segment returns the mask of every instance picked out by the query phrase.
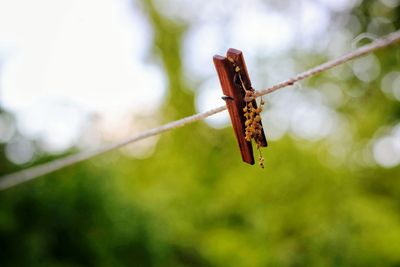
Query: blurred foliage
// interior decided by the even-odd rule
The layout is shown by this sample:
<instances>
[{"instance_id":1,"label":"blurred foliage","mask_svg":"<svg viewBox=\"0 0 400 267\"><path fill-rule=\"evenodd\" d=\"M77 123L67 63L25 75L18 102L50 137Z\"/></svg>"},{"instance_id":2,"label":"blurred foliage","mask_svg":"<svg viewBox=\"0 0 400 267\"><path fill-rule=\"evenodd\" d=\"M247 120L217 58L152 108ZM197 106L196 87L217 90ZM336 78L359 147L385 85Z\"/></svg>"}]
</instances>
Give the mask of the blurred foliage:
<instances>
[{"instance_id":1,"label":"blurred foliage","mask_svg":"<svg viewBox=\"0 0 400 267\"><path fill-rule=\"evenodd\" d=\"M328 165L321 160L325 142L310 142L287 136L275 142L265 152L267 166L265 170L240 163L235 140L231 128L216 130L201 122L164 134L159 141L155 153L147 159L139 160L114 152L0 193L0 266L243 266L400 266L400 168L385 169L375 166ZM191 85L185 79L181 54L182 37L188 27L162 15L150 0L145 0L141 5L154 29L154 54L163 65L168 78L169 91L162 112L166 121L194 113L194 94L190 89ZM352 77L339 85L347 90L362 86L367 92L360 97L348 99L338 111L347 116L356 133L357 142L373 136L379 127L396 123L400 118L400 103L389 99L376 89L378 81L366 85ZM382 69L381 76L399 67L399 56L393 56L398 49L392 47L377 53ZM365 1L352 13L359 18L365 32L367 23L377 14L370 14L374 1ZM378 15L389 16L398 29L400 22L400 13L398 8ZM7 173L17 168L6 160L2 152L0 156L1 173ZM322 75L307 81L315 87L331 76ZM317 61L321 59L319 54L314 56Z\"/></svg>"}]
</instances>

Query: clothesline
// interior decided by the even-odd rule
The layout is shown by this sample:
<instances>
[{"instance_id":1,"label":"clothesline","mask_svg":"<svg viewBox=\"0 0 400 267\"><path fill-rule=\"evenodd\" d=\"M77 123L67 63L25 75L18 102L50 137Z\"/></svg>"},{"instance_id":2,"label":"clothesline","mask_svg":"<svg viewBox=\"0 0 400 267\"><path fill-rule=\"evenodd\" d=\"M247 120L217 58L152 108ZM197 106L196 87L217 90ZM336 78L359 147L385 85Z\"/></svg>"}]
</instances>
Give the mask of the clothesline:
<instances>
[{"instance_id":1,"label":"clothesline","mask_svg":"<svg viewBox=\"0 0 400 267\"><path fill-rule=\"evenodd\" d=\"M0 190L4 190L39 177L78 163L138 141L153 136L158 135L167 131L185 126L186 125L206 118L226 110L225 105L213 109L174 121L161 126L150 129L119 142L101 147L97 149L81 152L35 166L0 177ZM383 48L400 41L400 31L396 31L382 38L376 40L369 44L356 49L335 59L331 60L301 73L289 79L264 89L260 90L255 93L255 97L257 97L271 93L275 91L292 85L297 82L318 74L354 59L373 52L379 49Z\"/></svg>"}]
</instances>

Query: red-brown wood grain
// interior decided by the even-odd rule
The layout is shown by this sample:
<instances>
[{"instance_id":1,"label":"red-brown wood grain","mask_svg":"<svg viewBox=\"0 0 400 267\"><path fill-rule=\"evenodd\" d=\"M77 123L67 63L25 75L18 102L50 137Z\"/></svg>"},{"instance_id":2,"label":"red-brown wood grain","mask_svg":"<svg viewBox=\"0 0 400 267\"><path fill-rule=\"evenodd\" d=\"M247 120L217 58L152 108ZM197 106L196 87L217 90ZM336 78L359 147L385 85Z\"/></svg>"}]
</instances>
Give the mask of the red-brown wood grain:
<instances>
[{"instance_id":1,"label":"red-brown wood grain","mask_svg":"<svg viewBox=\"0 0 400 267\"><path fill-rule=\"evenodd\" d=\"M227 58L222 56L217 55L213 57L214 64L216 68L221 85L223 94L232 99L226 99L226 104L231 118L232 126L236 136L240 149L243 161L250 164L254 164L254 159L252 146L251 142L245 141L245 119L243 115L243 108L245 107L244 96L240 89L234 84L233 79L235 73L233 69L232 64Z\"/></svg>"},{"instance_id":2,"label":"red-brown wood grain","mask_svg":"<svg viewBox=\"0 0 400 267\"><path fill-rule=\"evenodd\" d=\"M247 90L253 90L242 52L231 47L227 52L227 56L214 55L213 59L218 75L223 93L226 97L224 98L229 112L232 124L239 146L242 158L243 161L252 165L254 164L254 158L252 145L250 141L246 141L245 136L245 123L246 119L244 116L243 109L246 105L245 99L245 93L241 86L235 83L235 75L237 75L232 64L228 59L228 57L233 59L235 63L240 69L239 73ZM257 141L263 146L267 146L267 142L263 129L262 132L261 139ZM257 108L256 100L252 100L253 107Z\"/></svg>"},{"instance_id":3,"label":"red-brown wood grain","mask_svg":"<svg viewBox=\"0 0 400 267\"><path fill-rule=\"evenodd\" d=\"M246 89L254 91L252 87L246 64L244 59L243 54L241 51L236 49L230 48L227 52L227 57L231 57L240 68L240 73L243 81L246 87ZM267 140L264 131L262 127L262 132L259 140L257 140L263 148L264 147L268 146ZM257 104L255 99L252 102L253 107L257 108ZM262 126L262 122L260 121L261 126Z\"/></svg>"}]
</instances>

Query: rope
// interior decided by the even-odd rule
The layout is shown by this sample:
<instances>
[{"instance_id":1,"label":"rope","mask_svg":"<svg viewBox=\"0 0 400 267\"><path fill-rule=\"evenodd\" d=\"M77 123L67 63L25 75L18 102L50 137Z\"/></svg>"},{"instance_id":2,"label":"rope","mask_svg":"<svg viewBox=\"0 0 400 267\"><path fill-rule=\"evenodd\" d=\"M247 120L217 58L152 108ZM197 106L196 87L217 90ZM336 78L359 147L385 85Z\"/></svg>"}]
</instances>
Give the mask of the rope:
<instances>
[{"instance_id":1,"label":"rope","mask_svg":"<svg viewBox=\"0 0 400 267\"><path fill-rule=\"evenodd\" d=\"M147 130L134 136L120 142L113 144L104 146L97 149L81 152L46 163L35 166L0 177L0 190L4 190L39 177L78 163L138 141L153 136L158 135L167 131L185 126L186 125L206 118L226 110L226 106L221 106L210 110L180 119L152 129ZM294 83L328 70L344 63L395 43L400 41L400 31L396 31L383 38L378 39L367 45L363 46L335 59L326 62L313 68L299 74L292 78L262 90L258 91L254 94L254 98L264 95L269 94L279 89L293 85Z\"/></svg>"},{"instance_id":2,"label":"rope","mask_svg":"<svg viewBox=\"0 0 400 267\"><path fill-rule=\"evenodd\" d=\"M335 59L326 62L313 68L301 73L290 79L265 89L263 89L254 94L256 98L257 97L267 94L271 93L279 89L292 85L296 82L300 81L325 71L352 60L373 52L379 49L383 48L400 41L400 31L397 31L390 34L383 38L378 39L367 45L361 47L339 57Z\"/></svg>"}]
</instances>

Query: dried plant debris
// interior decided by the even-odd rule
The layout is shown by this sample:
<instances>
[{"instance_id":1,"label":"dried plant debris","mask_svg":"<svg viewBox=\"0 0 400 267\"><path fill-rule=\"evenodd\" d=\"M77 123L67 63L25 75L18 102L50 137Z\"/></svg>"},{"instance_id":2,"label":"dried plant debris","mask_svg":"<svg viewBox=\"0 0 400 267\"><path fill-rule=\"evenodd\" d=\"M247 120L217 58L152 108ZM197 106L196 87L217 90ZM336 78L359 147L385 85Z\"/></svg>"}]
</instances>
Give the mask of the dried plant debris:
<instances>
[{"instance_id":1,"label":"dried plant debris","mask_svg":"<svg viewBox=\"0 0 400 267\"><path fill-rule=\"evenodd\" d=\"M230 56L228 59L232 64L236 74L234 83L239 85L245 93L245 99L246 105L243 109L245 119L246 117L245 126L245 137L246 141L251 142L252 138L255 141L257 149L259 153L259 164L261 168L264 168L264 158L261 151L262 143L262 136L261 113L263 109L264 103L262 97L261 99L259 107L253 105L254 99L254 94L255 90L251 87L247 88L243 80L240 72L241 70L240 68Z\"/></svg>"}]
</instances>

